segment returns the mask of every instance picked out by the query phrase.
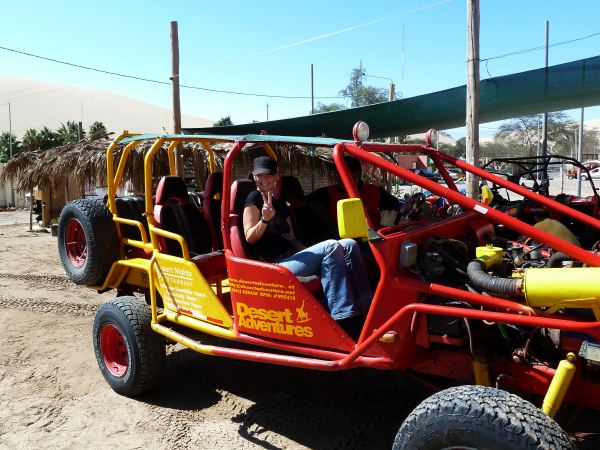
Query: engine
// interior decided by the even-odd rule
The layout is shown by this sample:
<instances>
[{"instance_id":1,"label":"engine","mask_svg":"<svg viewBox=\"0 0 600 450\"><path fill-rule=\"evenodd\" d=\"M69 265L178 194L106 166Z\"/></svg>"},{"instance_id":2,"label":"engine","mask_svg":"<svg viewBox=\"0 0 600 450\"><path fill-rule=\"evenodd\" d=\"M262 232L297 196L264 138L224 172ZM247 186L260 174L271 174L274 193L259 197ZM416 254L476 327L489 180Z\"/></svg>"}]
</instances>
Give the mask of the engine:
<instances>
[{"instance_id":1,"label":"engine","mask_svg":"<svg viewBox=\"0 0 600 450\"><path fill-rule=\"evenodd\" d=\"M461 240L438 237L426 240L418 248L414 271L424 280L490 296L523 303L544 314L589 321L600 321L600 268L588 267L565 254L525 238L514 240L492 237L493 241L486 245L472 244L467 240ZM525 364L556 363L569 351L579 353L586 365L586 374L594 380L600 382L600 344L585 334L549 329L522 327L485 321L471 323L466 319L453 317L431 316L428 320L428 330L433 343L439 342L445 345L469 346L472 353L478 348L494 349L506 357ZM546 219L535 226L566 241L579 245L577 238L562 224L552 219ZM424 300L428 303L457 307L478 308L467 301L431 296ZM590 251L598 251L600 243L595 243Z\"/></svg>"}]
</instances>

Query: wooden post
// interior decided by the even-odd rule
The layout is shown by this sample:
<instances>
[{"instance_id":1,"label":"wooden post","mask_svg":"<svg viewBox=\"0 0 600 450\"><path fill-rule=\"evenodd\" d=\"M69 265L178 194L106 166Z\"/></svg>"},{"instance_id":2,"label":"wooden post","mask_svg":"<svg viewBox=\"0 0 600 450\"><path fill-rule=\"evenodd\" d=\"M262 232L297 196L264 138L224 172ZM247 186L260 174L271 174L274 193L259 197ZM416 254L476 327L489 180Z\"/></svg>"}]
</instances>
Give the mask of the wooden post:
<instances>
[{"instance_id":1,"label":"wooden post","mask_svg":"<svg viewBox=\"0 0 600 450\"><path fill-rule=\"evenodd\" d=\"M579 132L578 147L577 154L577 158L578 162L583 163L584 141L584 109L582 106L580 115ZM576 185L577 189L577 196L581 197L581 183L582 179L581 178L582 172L581 167L577 167L577 181Z\"/></svg>"},{"instance_id":2,"label":"wooden post","mask_svg":"<svg viewBox=\"0 0 600 450\"><path fill-rule=\"evenodd\" d=\"M314 114L314 79L313 64L311 64L311 115Z\"/></svg>"},{"instance_id":3,"label":"wooden post","mask_svg":"<svg viewBox=\"0 0 600 450\"><path fill-rule=\"evenodd\" d=\"M467 84L466 113L466 155L468 163L479 167L479 20L480 16L479 11L479 0L467 0ZM466 178L466 184L467 196L474 199L478 199L479 195L478 182L478 178L467 171Z\"/></svg>"},{"instance_id":4,"label":"wooden post","mask_svg":"<svg viewBox=\"0 0 600 450\"><path fill-rule=\"evenodd\" d=\"M543 115L542 140L541 155L545 157L547 154L547 139L548 117L548 112L544 112ZM548 81L548 61L549 31L549 22L547 19L545 30L545 83L549 82Z\"/></svg>"},{"instance_id":5,"label":"wooden post","mask_svg":"<svg viewBox=\"0 0 600 450\"><path fill-rule=\"evenodd\" d=\"M311 192L315 190L315 147L310 147L309 149L311 153L310 168L311 166ZM311 115L315 114L314 105L314 77L313 64L311 64Z\"/></svg>"},{"instance_id":6,"label":"wooden post","mask_svg":"<svg viewBox=\"0 0 600 450\"><path fill-rule=\"evenodd\" d=\"M33 204L35 200L34 197L34 193L32 188L30 191L30 208L29 226L29 230L32 231L33 219Z\"/></svg>"},{"instance_id":7,"label":"wooden post","mask_svg":"<svg viewBox=\"0 0 600 450\"><path fill-rule=\"evenodd\" d=\"M180 97L179 72L179 57L178 34L178 21L170 21L171 35L172 61L172 75L171 77L173 93L173 131L176 135L181 133L181 120ZM176 151L176 169L178 176L184 177L183 157L180 144Z\"/></svg>"},{"instance_id":8,"label":"wooden post","mask_svg":"<svg viewBox=\"0 0 600 450\"><path fill-rule=\"evenodd\" d=\"M51 218L52 202L52 191L51 187L45 188L45 186L42 190L42 226L46 228L49 224Z\"/></svg>"}]
</instances>

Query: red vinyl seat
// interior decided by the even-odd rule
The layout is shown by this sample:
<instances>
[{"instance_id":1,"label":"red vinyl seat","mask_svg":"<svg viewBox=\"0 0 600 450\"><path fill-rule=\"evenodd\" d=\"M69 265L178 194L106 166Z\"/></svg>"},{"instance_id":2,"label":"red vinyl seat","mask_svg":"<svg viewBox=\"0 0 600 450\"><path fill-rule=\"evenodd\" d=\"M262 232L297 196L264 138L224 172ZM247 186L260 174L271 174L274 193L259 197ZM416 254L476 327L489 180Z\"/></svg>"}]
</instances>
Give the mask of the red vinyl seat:
<instances>
[{"instance_id":1,"label":"red vinyl seat","mask_svg":"<svg viewBox=\"0 0 600 450\"><path fill-rule=\"evenodd\" d=\"M190 200L184 180L177 176L166 176L161 179L157 188L154 218L161 229L181 235L187 243L191 258L207 280L226 277L226 263L223 251L212 251L213 244L211 231L204 216ZM177 241L171 239L159 238L159 243L161 251L174 256L182 256L181 247Z\"/></svg>"},{"instance_id":2,"label":"red vinyl seat","mask_svg":"<svg viewBox=\"0 0 600 450\"><path fill-rule=\"evenodd\" d=\"M203 200L203 207L205 219L211 230L214 245L214 249L219 249L223 248L223 242L221 230L221 201L223 178L222 172L214 172L208 176L206 181Z\"/></svg>"}]
</instances>

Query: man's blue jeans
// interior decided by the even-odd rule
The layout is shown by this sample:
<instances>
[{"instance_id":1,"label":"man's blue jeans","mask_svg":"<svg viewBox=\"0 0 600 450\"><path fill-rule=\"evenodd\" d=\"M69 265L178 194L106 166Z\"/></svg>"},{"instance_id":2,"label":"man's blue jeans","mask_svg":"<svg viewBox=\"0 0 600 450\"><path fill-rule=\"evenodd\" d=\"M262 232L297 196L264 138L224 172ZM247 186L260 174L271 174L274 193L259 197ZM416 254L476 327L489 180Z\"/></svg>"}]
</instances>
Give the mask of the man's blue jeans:
<instances>
[{"instance_id":1,"label":"man's blue jeans","mask_svg":"<svg viewBox=\"0 0 600 450\"><path fill-rule=\"evenodd\" d=\"M318 243L291 256L275 262L289 270L297 276L307 276L316 275L320 277L328 308L334 320L339 320L367 313L372 299L372 290L366 272L358 245L353 239L342 239L338 241L332 239Z\"/></svg>"}]
</instances>

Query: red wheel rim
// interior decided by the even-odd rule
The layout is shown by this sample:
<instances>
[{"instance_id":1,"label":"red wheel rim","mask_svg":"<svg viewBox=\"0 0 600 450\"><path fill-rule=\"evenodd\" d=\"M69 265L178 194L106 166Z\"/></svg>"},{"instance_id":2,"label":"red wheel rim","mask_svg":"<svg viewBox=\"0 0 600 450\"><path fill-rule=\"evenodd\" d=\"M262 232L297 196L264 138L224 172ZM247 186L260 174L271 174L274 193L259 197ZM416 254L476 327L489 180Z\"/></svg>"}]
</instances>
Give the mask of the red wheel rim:
<instances>
[{"instance_id":1,"label":"red wheel rim","mask_svg":"<svg viewBox=\"0 0 600 450\"><path fill-rule=\"evenodd\" d=\"M113 376L120 377L124 376L127 370L128 364L128 355L125 341L120 331L113 324L105 324L102 328L100 334L100 351L106 367Z\"/></svg>"},{"instance_id":2,"label":"red wheel rim","mask_svg":"<svg viewBox=\"0 0 600 450\"><path fill-rule=\"evenodd\" d=\"M65 235L65 244L66 252L73 266L80 269L85 263L87 255L87 246L85 233L81 224L77 219L73 218L67 223Z\"/></svg>"}]
</instances>

